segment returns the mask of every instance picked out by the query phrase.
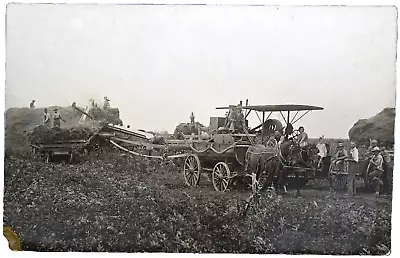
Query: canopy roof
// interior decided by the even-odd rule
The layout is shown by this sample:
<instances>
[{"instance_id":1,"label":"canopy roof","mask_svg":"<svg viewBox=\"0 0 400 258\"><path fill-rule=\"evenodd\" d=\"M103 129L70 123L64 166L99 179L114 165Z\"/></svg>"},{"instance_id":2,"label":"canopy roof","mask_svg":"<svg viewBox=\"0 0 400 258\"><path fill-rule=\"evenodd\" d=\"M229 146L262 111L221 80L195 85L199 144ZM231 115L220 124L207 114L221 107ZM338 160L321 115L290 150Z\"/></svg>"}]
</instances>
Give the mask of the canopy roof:
<instances>
[{"instance_id":1,"label":"canopy roof","mask_svg":"<svg viewBox=\"0 0 400 258\"><path fill-rule=\"evenodd\" d=\"M306 111L313 110L323 110L323 108L321 107L315 106L305 105L285 104L287 105L259 105L247 106L243 106L242 109L252 110L260 112L264 112L283 111L301 111L308 110ZM231 107L218 107L215 109L228 109Z\"/></svg>"}]
</instances>

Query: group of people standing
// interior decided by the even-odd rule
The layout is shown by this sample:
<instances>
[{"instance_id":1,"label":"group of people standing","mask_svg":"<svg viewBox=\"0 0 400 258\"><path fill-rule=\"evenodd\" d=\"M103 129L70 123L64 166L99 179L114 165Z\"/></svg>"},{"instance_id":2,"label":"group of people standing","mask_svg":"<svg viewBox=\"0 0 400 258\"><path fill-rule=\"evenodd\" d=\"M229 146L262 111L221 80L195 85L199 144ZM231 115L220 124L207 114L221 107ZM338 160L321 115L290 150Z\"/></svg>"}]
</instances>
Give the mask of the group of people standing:
<instances>
[{"instance_id":1,"label":"group of people standing","mask_svg":"<svg viewBox=\"0 0 400 258\"><path fill-rule=\"evenodd\" d=\"M357 172L361 172L365 169L370 183L374 185L375 194L378 195L381 193L389 191L389 172L391 169L389 152L383 147L379 148L377 140L371 140L370 145L364 155L360 157L358 148L355 142L350 142L350 150L348 154L343 143L338 143L338 149L331 162L332 166L332 169L339 171L347 171L348 175L348 195L354 196L356 194L355 181ZM362 160L367 160L368 164L366 162L367 167L360 166ZM321 159L325 157L323 151L317 155L320 155ZM323 138L320 138L320 143L322 143Z\"/></svg>"},{"instance_id":2,"label":"group of people standing","mask_svg":"<svg viewBox=\"0 0 400 258\"><path fill-rule=\"evenodd\" d=\"M56 128L60 128L61 122L61 120L65 122L67 121L63 119L58 111L58 108L54 108L53 110L54 112L52 117L50 114L47 108L44 109L43 119L43 123L46 127L50 128L52 124L53 126L51 127ZM54 121L51 121L52 120Z\"/></svg>"}]
</instances>

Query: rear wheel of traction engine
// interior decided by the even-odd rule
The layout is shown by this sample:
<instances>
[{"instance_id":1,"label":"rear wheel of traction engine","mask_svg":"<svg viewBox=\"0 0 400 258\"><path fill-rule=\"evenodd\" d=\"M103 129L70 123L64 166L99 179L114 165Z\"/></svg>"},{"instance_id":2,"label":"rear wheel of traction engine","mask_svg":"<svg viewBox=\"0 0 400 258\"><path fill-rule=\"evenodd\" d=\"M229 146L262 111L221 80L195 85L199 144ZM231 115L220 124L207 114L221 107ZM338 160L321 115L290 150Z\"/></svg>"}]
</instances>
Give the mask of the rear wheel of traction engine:
<instances>
[{"instance_id":1,"label":"rear wheel of traction engine","mask_svg":"<svg viewBox=\"0 0 400 258\"><path fill-rule=\"evenodd\" d=\"M366 167L365 173L363 179L366 190L370 193L372 193L376 191L378 186L379 182L376 181L378 180L371 180L374 179L369 176L370 165L368 163L367 169Z\"/></svg>"},{"instance_id":2,"label":"rear wheel of traction engine","mask_svg":"<svg viewBox=\"0 0 400 258\"><path fill-rule=\"evenodd\" d=\"M332 189L335 191L343 191L347 189L347 182L348 176L346 175L336 174L332 174L333 166L333 164L331 164L329 170L329 181L331 189Z\"/></svg>"},{"instance_id":3,"label":"rear wheel of traction engine","mask_svg":"<svg viewBox=\"0 0 400 258\"><path fill-rule=\"evenodd\" d=\"M188 156L187 156L184 162L184 166L183 170L185 181L188 186L195 186L199 184L200 177L201 171L201 166L200 161L197 155L192 154Z\"/></svg>"},{"instance_id":4,"label":"rear wheel of traction engine","mask_svg":"<svg viewBox=\"0 0 400 258\"><path fill-rule=\"evenodd\" d=\"M214 167L212 174L212 179L213 185L216 191L223 192L225 192L228 188L230 180L230 170L228 166L225 162L218 162Z\"/></svg>"}]
</instances>

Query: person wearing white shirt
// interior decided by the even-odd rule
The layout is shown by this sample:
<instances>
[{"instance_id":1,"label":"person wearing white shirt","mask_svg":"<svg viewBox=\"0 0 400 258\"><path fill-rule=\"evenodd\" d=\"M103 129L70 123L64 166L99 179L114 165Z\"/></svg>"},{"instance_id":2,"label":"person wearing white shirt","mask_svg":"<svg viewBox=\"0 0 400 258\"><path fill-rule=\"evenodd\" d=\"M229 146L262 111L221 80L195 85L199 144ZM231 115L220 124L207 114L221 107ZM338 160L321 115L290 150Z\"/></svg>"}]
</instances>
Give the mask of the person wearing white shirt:
<instances>
[{"instance_id":1,"label":"person wearing white shirt","mask_svg":"<svg viewBox=\"0 0 400 258\"><path fill-rule=\"evenodd\" d=\"M356 189L355 184L356 174L359 168L358 166L359 156L358 150L356 146L355 142L351 142L350 145L351 149L350 150L350 156L348 160L347 161L348 182L347 187L347 194L350 196L354 196L356 193Z\"/></svg>"},{"instance_id":2,"label":"person wearing white shirt","mask_svg":"<svg viewBox=\"0 0 400 258\"><path fill-rule=\"evenodd\" d=\"M327 150L326 146L324 142L324 136L321 136L319 139L319 141L317 145L316 146L317 150L318 148L318 154L317 154L319 158L318 168L319 167L320 167L323 157L324 159L327 155Z\"/></svg>"},{"instance_id":3,"label":"person wearing white shirt","mask_svg":"<svg viewBox=\"0 0 400 258\"><path fill-rule=\"evenodd\" d=\"M355 143L353 142L352 141L350 145L351 147L350 154L352 159L356 161L357 162L359 162L359 153Z\"/></svg>"}]
</instances>

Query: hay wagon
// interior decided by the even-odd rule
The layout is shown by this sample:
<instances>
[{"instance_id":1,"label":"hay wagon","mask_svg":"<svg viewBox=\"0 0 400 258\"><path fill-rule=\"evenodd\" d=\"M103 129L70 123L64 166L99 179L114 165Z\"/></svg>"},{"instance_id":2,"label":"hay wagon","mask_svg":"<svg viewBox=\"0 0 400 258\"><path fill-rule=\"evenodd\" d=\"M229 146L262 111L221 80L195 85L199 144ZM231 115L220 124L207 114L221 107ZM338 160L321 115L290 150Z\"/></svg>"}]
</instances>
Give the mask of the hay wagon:
<instances>
[{"instance_id":1,"label":"hay wagon","mask_svg":"<svg viewBox=\"0 0 400 258\"><path fill-rule=\"evenodd\" d=\"M47 163L57 159L61 159L66 160L70 163L72 163L78 159L82 155L87 155L89 148L89 140L75 140L73 141L61 141L55 142L51 144L31 144L32 152L35 154L37 154Z\"/></svg>"},{"instance_id":2,"label":"hay wagon","mask_svg":"<svg viewBox=\"0 0 400 258\"><path fill-rule=\"evenodd\" d=\"M65 160L69 163L73 163L79 160L80 157L88 155L90 151L95 150L99 148L100 131L103 130L103 127L96 129L91 135L79 136L75 139L69 140L47 140L44 142L40 141L38 142L34 141L34 142L30 144L33 153L36 154L46 162L46 163L57 160Z\"/></svg>"}]
</instances>

